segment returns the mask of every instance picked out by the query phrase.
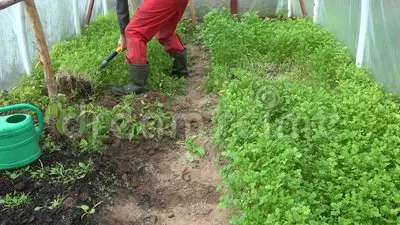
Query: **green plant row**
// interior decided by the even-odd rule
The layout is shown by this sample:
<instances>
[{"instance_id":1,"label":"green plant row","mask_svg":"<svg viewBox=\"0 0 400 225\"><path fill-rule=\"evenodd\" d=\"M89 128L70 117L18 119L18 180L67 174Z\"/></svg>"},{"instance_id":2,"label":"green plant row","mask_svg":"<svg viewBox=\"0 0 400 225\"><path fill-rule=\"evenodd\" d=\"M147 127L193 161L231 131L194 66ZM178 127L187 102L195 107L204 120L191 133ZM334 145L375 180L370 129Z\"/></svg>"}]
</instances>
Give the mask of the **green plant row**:
<instances>
[{"instance_id":1,"label":"green plant row","mask_svg":"<svg viewBox=\"0 0 400 225\"><path fill-rule=\"evenodd\" d=\"M222 168L223 187L227 187L230 193L221 197L221 206L230 207L233 211L231 223L236 225L285 224L399 224L400 200L400 108L398 102L371 79L364 70L356 67L346 49L342 48L328 32L306 20L284 20L260 19L253 13L240 20L233 18L227 10L218 10L207 14L200 30L201 38L210 51L212 64L207 87L211 91L222 90L216 120L215 141L224 148L223 154L228 160L228 164Z\"/></svg>"},{"instance_id":2,"label":"green plant row","mask_svg":"<svg viewBox=\"0 0 400 225\"><path fill-rule=\"evenodd\" d=\"M116 48L119 37L119 31L116 14L110 14L96 19L83 34L69 41L57 43L52 49L51 54L53 61L53 66L59 71L68 71L75 75L80 75L90 79L94 85L102 86L116 82L121 83L128 82L127 66L124 58L125 52L117 56L108 66L104 71L100 72L96 71L99 65L112 50ZM169 75L170 66L172 65L171 59L160 44L156 40L152 40L148 46L148 60L151 65L150 87L155 90L164 92L170 94L175 94L182 90L183 84L182 80L177 80Z\"/></svg>"},{"instance_id":3,"label":"green plant row","mask_svg":"<svg viewBox=\"0 0 400 225\"><path fill-rule=\"evenodd\" d=\"M144 102L143 99L135 95L128 95L124 96L119 104L110 109L98 105L94 103L90 103L82 105L76 104L69 104L64 96L60 95L57 99L57 103L53 104L46 110L45 119L53 121L58 132L71 140L75 147L83 151L101 151L104 143L114 138L127 140L131 140L139 136L156 139L170 134L173 123L173 117L171 113L164 110L163 104L157 101L151 102Z\"/></svg>"},{"instance_id":4,"label":"green plant row","mask_svg":"<svg viewBox=\"0 0 400 225\"><path fill-rule=\"evenodd\" d=\"M43 76L43 72L40 65L34 68L31 76L24 76L18 84L9 92L0 92L0 106L21 103L29 103L38 107L54 120L57 130L74 140L77 148L84 150L100 150L104 142L115 136L119 138L130 139L142 134L148 138L153 138L163 132L166 124L171 124L171 115L163 110L159 102L142 104L138 110L135 106L140 101L133 96L128 96L112 109L107 109L96 104L96 97L108 91L108 85L115 83L123 83L128 81L127 66L124 58L125 52L120 54L102 71L97 70L100 64L104 59L117 45L119 34L117 19L115 13L97 17L91 24L89 28L85 29L82 34L69 40L59 42L53 45L50 52L51 62L57 79L63 75L78 77L88 81L93 85L94 91L91 96L77 96L85 99L72 99L68 96L60 94L54 104L50 107ZM152 90L161 92L167 95L174 95L182 93L184 89L184 80L175 78L169 74L172 63L172 59L155 39L148 44L148 59L151 65L151 72L149 85ZM190 29L183 21L178 28L178 32L185 42L189 39ZM155 120L162 121L163 125L153 124ZM70 123L75 123L75 127L68 127Z\"/></svg>"},{"instance_id":5,"label":"green plant row","mask_svg":"<svg viewBox=\"0 0 400 225\"><path fill-rule=\"evenodd\" d=\"M120 84L130 81L127 72L127 67L124 56L126 52L120 54L102 71L97 70L101 62L116 48L119 37L119 31L116 14L112 13L104 16L100 16L93 21L88 28L83 31L81 35L74 37L69 40L59 42L53 45L50 51L51 62L54 71L57 77L61 74L66 74L77 77L80 77L91 82L94 87L96 93L107 91L110 84L118 83ZM183 94L184 86L184 80L175 78L170 75L170 68L172 64L171 57L165 52L163 48L156 40L152 40L148 46L148 60L151 65L151 72L149 85L152 90L161 92L168 95ZM42 69L39 64L35 64L33 72L30 76L24 76L16 86L8 93L0 93L0 105L4 105L21 102L34 104L45 110L48 104ZM180 23L178 31L184 40L186 40L186 36L185 26Z\"/></svg>"}]
</instances>

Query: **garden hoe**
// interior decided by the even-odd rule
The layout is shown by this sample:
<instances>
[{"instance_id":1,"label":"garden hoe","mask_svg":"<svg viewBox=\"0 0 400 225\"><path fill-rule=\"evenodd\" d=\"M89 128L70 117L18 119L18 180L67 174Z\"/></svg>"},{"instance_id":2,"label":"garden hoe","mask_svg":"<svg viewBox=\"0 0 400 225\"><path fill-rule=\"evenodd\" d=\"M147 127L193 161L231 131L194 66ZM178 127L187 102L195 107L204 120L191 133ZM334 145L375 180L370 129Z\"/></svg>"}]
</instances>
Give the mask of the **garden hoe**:
<instances>
[{"instance_id":1,"label":"garden hoe","mask_svg":"<svg viewBox=\"0 0 400 225\"><path fill-rule=\"evenodd\" d=\"M122 51L122 47L119 47L117 48L110 53L107 57L101 64L98 69L98 70L102 70L103 69L108 65L110 61Z\"/></svg>"}]
</instances>

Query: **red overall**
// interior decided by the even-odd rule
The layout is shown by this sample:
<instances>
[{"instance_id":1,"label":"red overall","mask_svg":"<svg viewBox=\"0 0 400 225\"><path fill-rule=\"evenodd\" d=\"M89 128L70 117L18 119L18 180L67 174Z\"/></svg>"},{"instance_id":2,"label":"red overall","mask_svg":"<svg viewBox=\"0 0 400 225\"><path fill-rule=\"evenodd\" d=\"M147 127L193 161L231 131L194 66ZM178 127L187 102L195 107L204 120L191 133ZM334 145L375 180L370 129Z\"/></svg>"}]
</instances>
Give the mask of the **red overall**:
<instances>
[{"instance_id":1,"label":"red overall","mask_svg":"<svg viewBox=\"0 0 400 225\"><path fill-rule=\"evenodd\" d=\"M145 0L136 11L133 18L128 25L125 30L127 45L127 50L126 59L129 63L141 65L146 64L147 60L146 53L147 47L147 43L155 36L159 42L163 45L166 51L170 53L179 53L184 51L184 47L175 31L178 24L188 4L188 0Z\"/></svg>"}]
</instances>

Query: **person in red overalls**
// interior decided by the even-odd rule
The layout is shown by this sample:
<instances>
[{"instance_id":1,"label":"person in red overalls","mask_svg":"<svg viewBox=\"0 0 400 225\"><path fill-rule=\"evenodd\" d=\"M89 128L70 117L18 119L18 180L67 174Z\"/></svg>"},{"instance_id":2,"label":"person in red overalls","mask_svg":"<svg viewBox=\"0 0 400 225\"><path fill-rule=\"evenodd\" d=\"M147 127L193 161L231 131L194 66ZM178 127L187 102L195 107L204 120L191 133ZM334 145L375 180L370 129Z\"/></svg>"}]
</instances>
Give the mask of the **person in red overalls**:
<instances>
[{"instance_id":1,"label":"person in red overalls","mask_svg":"<svg viewBox=\"0 0 400 225\"><path fill-rule=\"evenodd\" d=\"M117 0L117 8L118 22L120 29L120 37L119 44L123 49L127 49L127 53L125 57L128 64L128 71L131 81L129 84L121 86L113 86L112 91L118 94L143 93L148 91L147 85L149 73L149 64L146 56L147 44L154 36L163 45L165 49L173 58L172 74L178 77L188 77L187 62L187 52L176 32L177 26L183 15L189 0L145 0L142 4L136 11L132 20L129 20L129 11L128 0Z\"/></svg>"}]
</instances>

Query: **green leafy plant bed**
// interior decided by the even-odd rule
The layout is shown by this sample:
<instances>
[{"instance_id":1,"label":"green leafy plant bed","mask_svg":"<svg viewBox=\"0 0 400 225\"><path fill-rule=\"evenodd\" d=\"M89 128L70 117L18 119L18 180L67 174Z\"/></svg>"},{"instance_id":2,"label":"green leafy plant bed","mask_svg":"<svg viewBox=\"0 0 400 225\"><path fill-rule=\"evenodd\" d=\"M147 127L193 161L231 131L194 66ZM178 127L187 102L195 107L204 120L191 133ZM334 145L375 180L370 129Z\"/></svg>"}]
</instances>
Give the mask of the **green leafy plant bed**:
<instances>
[{"instance_id":1,"label":"green leafy plant bed","mask_svg":"<svg viewBox=\"0 0 400 225\"><path fill-rule=\"evenodd\" d=\"M126 54L119 54L108 66L103 72L96 71L100 64L110 52L116 48L119 37L117 18L115 14L111 14L100 18L90 25L90 28L82 35L69 41L61 42L52 47L51 56L53 60L53 65L57 71L66 71L90 80L94 86L100 91L107 85L113 83L123 83L128 81L127 66L123 56ZM164 51L162 46L155 40L149 42L148 51L148 60L151 64L150 87L154 90L169 94L178 94L183 92L183 80L178 80L169 76L169 72L171 64L171 60L168 54Z\"/></svg>"},{"instance_id":2,"label":"green leafy plant bed","mask_svg":"<svg viewBox=\"0 0 400 225\"><path fill-rule=\"evenodd\" d=\"M103 153L121 140L128 143L126 148L117 149L123 151L132 151L130 141L140 146L142 142L169 136L173 120L169 101L184 91L184 79L177 79L170 75L171 59L157 42L153 41L149 44L148 53L149 60L152 64L150 87L151 91L143 96L129 95L122 97L116 97L109 94L107 86L113 82L122 83L127 81L127 68L122 54L115 58L104 71L97 71L99 64L116 46L119 33L116 15L111 14L99 18L78 37L55 44L50 53L60 92L53 104L49 105L49 99L47 95L40 66L35 68L32 75L24 77L10 92L3 92L0 96L0 105L7 105L19 103L29 103L41 108L46 118L46 126L40 142L43 154L40 159L29 166L15 170L0 172L0 224L90 224L97 209L110 200L110 196L115 192L131 191L129 182L120 178L119 160ZM185 41L189 27L181 23L178 30Z\"/></svg>"},{"instance_id":3,"label":"green leafy plant bed","mask_svg":"<svg viewBox=\"0 0 400 225\"><path fill-rule=\"evenodd\" d=\"M233 18L228 11L212 11L206 16L201 29L201 38L210 51L212 62L208 83L209 91L218 91L221 97L216 119L216 142L225 149L223 154L229 161L222 169L223 185L230 193L221 198L221 207L228 206L233 210L231 223L239 225L283 224L399 224L400 198L400 167L398 158L400 153L400 106L393 96L388 94L362 69L356 67L346 49L342 48L328 32L306 20L290 20L260 19L255 15L249 14L239 21Z\"/></svg>"},{"instance_id":4,"label":"green leafy plant bed","mask_svg":"<svg viewBox=\"0 0 400 225\"><path fill-rule=\"evenodd\" d=\"M121 179L121 170L126 171L119 165L121 154L105 155L105 149L112 149L115 143L122 141L127 143L125 147L118 148L119 151L132 153L132 145L159 139L169 137L173 120L165 96L161 94L152 92L145 95L139 96L129 95L119 99L109 96L102 96L94 102L83 105L66 102L66 98L59 98L57 103L47 110L47 116L53 119L48 121L40 145L43 150L43 155L39 160L29 166L16 170L0 172L0 221L5 224L92 224L95 211L111 200L111 196L116 193L129 193L131 189L129 181ZM134 151L139 151L142 147L134 148Z\"/></svg>"},{"instance_id":5,"label":"green leafy plant bed","mask_svg":"<svg viewBox=\"0 0 400 225\"><path fill-rule=\"evenodd\" d=\"M127 67L124 56L126 52L122 52L110 62L108 66L103 70L98 70L99 65L108 55L112 51L117 47L117 42L119 38L119 29L116 21L118 17L114 14L110 14L105 16L99 16L96 20L92 22L89 28L83 31L82 35L75 37L70 40L62 41L53 45L50 52L52 66L56 76L59 92L77 97L79 99L85 98L86 101L90 100L87 95L94 96L103 95L107 93L110 84L122 84L128 81ZM165 52L163 48L156 40L152 40L148 46L148 60L151 64L151 71L149 85L152 91L160 92L168 96L172 96L182 94L185 86L184 79L178 79L170 76L170 70L172 63L170 56ZM5 105L17 102L23 102L35 104L43 109L47 108L49 102L43 80L43 72L40 64L35 64L33 72L30 76L26 76L9 92L0 93L0 105ZM179 26L178 30L183 40L187 41L190 36L190 30L186 22L182 22ZM89 83L90 87L86 87Z\"/></svg>"}]
</instances>

